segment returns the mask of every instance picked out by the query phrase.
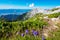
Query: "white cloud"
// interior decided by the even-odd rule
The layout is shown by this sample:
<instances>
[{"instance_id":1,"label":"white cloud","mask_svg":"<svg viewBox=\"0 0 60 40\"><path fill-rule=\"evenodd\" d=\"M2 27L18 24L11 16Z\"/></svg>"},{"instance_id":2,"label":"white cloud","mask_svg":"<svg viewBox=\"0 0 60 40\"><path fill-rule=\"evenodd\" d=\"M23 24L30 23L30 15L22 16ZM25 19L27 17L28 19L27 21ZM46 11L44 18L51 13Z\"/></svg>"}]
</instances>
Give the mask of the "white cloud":
<instances>
[{"instance_id":1,"label":"white cloud","mask_svg":"<svg viewBox=\"0 0 60 40\"><path fill-rule=\"evenodd\" d=\"M30 7L34 7L34 3L33 3L28 6Z\"/></svg>"}]
</instances>

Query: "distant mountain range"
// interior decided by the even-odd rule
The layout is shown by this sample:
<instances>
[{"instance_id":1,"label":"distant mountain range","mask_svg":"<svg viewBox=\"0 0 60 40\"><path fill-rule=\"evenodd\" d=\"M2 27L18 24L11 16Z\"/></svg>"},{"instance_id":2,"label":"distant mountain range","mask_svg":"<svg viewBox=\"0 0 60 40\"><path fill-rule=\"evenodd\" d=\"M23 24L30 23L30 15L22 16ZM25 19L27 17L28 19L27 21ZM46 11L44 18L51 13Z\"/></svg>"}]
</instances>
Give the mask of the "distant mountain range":
<instances>
[{"instance_id":1,"label":"distant mountain range","mask_svg":"<svg viewBox=\"0 0 60 40\"><path fill-rule=\"evenodd\" d=\"M21 15L12 14L6 15L2 15L0 18L1 19L3 19L7 21L18 21L16 20L21 21L25 20L26 19L25 17L27 13L28 12L24 13ZM25 19L24 19L24 18L25 18Z\"/></svg>"},{"instance_id":2,"label":"distant mountain range","mask_svg":"<svg viewBox=\"0 0 60 40\"><path fill-rule=\"evenodd\" d=\"M32 9L0 9L0 16L3 15L14 14L19 15L30 11Z\"/></svg>"},{"instance_id":3,"label":"distant mountain range","mask_svg":"<svg viewBox=\"0 0 60 40\"><path fill-rule=\"evenodd\" d=\"M14 21L18 19L18 20L22 20L24 15L28 13L26 12L28 12L32 9L0 9L0 19L2 19L2 18L8 21Z\"/></svg>"},{"instance_id":4,"label":"distant mountain range","mask_svg":"<svg viewBox=\"0 0 60 40\"><path fill-rule=\"evenodd\" d=\"M32 17L38 13L49 14L53 13L60 12L60 8L55 8L48 10L39 8L35 8L35 9L30 10L32 9L23 9L25 10L21 9L23 10L19 9L21 10L17 9L14 9L10 10L12 9L7 10L9 9L5 10L0 10L1 17L0 18L6 19L7 21L11 21L22 20L20 21L25 20Z\"/></svg>"}]
</instances>

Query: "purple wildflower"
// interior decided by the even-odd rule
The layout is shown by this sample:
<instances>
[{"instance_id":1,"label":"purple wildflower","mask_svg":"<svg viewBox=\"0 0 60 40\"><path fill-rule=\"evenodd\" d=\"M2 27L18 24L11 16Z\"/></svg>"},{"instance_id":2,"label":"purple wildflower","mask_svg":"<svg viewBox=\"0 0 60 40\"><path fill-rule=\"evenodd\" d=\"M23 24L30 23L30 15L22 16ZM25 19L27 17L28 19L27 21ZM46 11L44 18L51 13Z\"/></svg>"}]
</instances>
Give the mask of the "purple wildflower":
<instances>
[{"instance_id":1,"label":"purple wildflower","mask_svg":"<svg viewBox=\"0 0 60 40\"><path fill-rule=\"evenodd\" d=\"M37 36L38 34L37 30L36 32L35 30L33 33L34 36Z\"/></svg>"},{"instance_id":2,"label":"purple wildflower","mask_svg":"<svg viewBox=\"0 0 60 40\"><path fill-rule=\"evenodd\" d=\"M21 36L24 36L24 33L22 33Z\"/></svg>"},{"instance_id":3,"label":"purple wildflower","mask_svg":"<svg viewBox=\"0 0 60 40\"><path fill-rule=\"evenodd\" d=\"M42 40L45 40L44 36L42 34Z\"/></svg>"},{"instance_id":4,"label":"purple wildflower","mask_svg":"<svg viewBox=\"0 0 60 40\"><path fill-rule=\"evenodd\" d=\"M29 32L26 28L25 33L27 34Z\"/></svg>"}]
</instances>

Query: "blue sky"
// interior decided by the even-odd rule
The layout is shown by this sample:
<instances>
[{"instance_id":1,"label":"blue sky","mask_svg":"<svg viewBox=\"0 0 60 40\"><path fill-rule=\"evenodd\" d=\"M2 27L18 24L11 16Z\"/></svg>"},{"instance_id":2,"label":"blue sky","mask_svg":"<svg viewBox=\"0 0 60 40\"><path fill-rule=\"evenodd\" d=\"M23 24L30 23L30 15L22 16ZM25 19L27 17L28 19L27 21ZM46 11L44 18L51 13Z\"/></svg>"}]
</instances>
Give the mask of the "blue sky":
<instances>
[{"instance_id":1,"label":"blue sky","mask_svg":"<svg viewBox=\"0 0 60 40\"><path fill-rule=\"evenodd\" d=\"M9 8L14 9L12 8L17 9L25 9L38 7L45 8L52 8L58 6L60 6L60 0L0 0L0 9L11 9Z\"/></svg>"}]
</instances>

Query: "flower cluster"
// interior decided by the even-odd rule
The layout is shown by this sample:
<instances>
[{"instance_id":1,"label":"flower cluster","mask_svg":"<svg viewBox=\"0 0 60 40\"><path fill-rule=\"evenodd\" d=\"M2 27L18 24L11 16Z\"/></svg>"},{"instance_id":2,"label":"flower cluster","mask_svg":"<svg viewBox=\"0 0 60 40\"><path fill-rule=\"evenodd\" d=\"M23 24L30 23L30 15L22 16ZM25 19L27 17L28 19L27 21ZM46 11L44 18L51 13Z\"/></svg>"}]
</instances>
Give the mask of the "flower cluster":
<instances>
[{"instance_id":1,"label":"flower cluster","mask_svg":"<svg viewBox=\"0 0 60 40\"><path fill-rule=\"evenodd\" d=\"M45 40L44 36L42 34L42 40Z\"/></svg>"},{"instance_id":2,"label":"flower cluster","mask_svg":"<svg viewBox=\"0 0 60 40\"><path fill-rule=\"evenodd\" d=\"M27 35L29 31L28 30L27 28L25 31L25 32Z\"/></svg>"},{"instance_id":3,"label":"flower cluster","mask_svg":"<svg viewBox=\"0 0 60 40\"><path fill-rule=\"evenodd\" d=\"M33 33L34 36L37 36L38 34L37 30L36 32L35 30Z\"/></svg>"},{"instance_id":4,"label":"flower cluster","mask_svg":"<svg viewBox=\"0 0 60 40\"><path fill-rule=\"evenodd\" d=\"M24 33L22 33L21 36L24 36Z\"/></svg>"},{"instance_id":5,"label":"flower cluster","mask_svg":"<svg viewBox=\"0 0 60 40\"><path fill-rule=\"evenodd\" d=\"M32 30L32 34L35 36L37 36L39 34L38 31L34 30ZM26 28L25 33L22 33L21 36L24 36L25 34L29 34L29 30L27 29Z\"/></svg>"}]
</instances>

